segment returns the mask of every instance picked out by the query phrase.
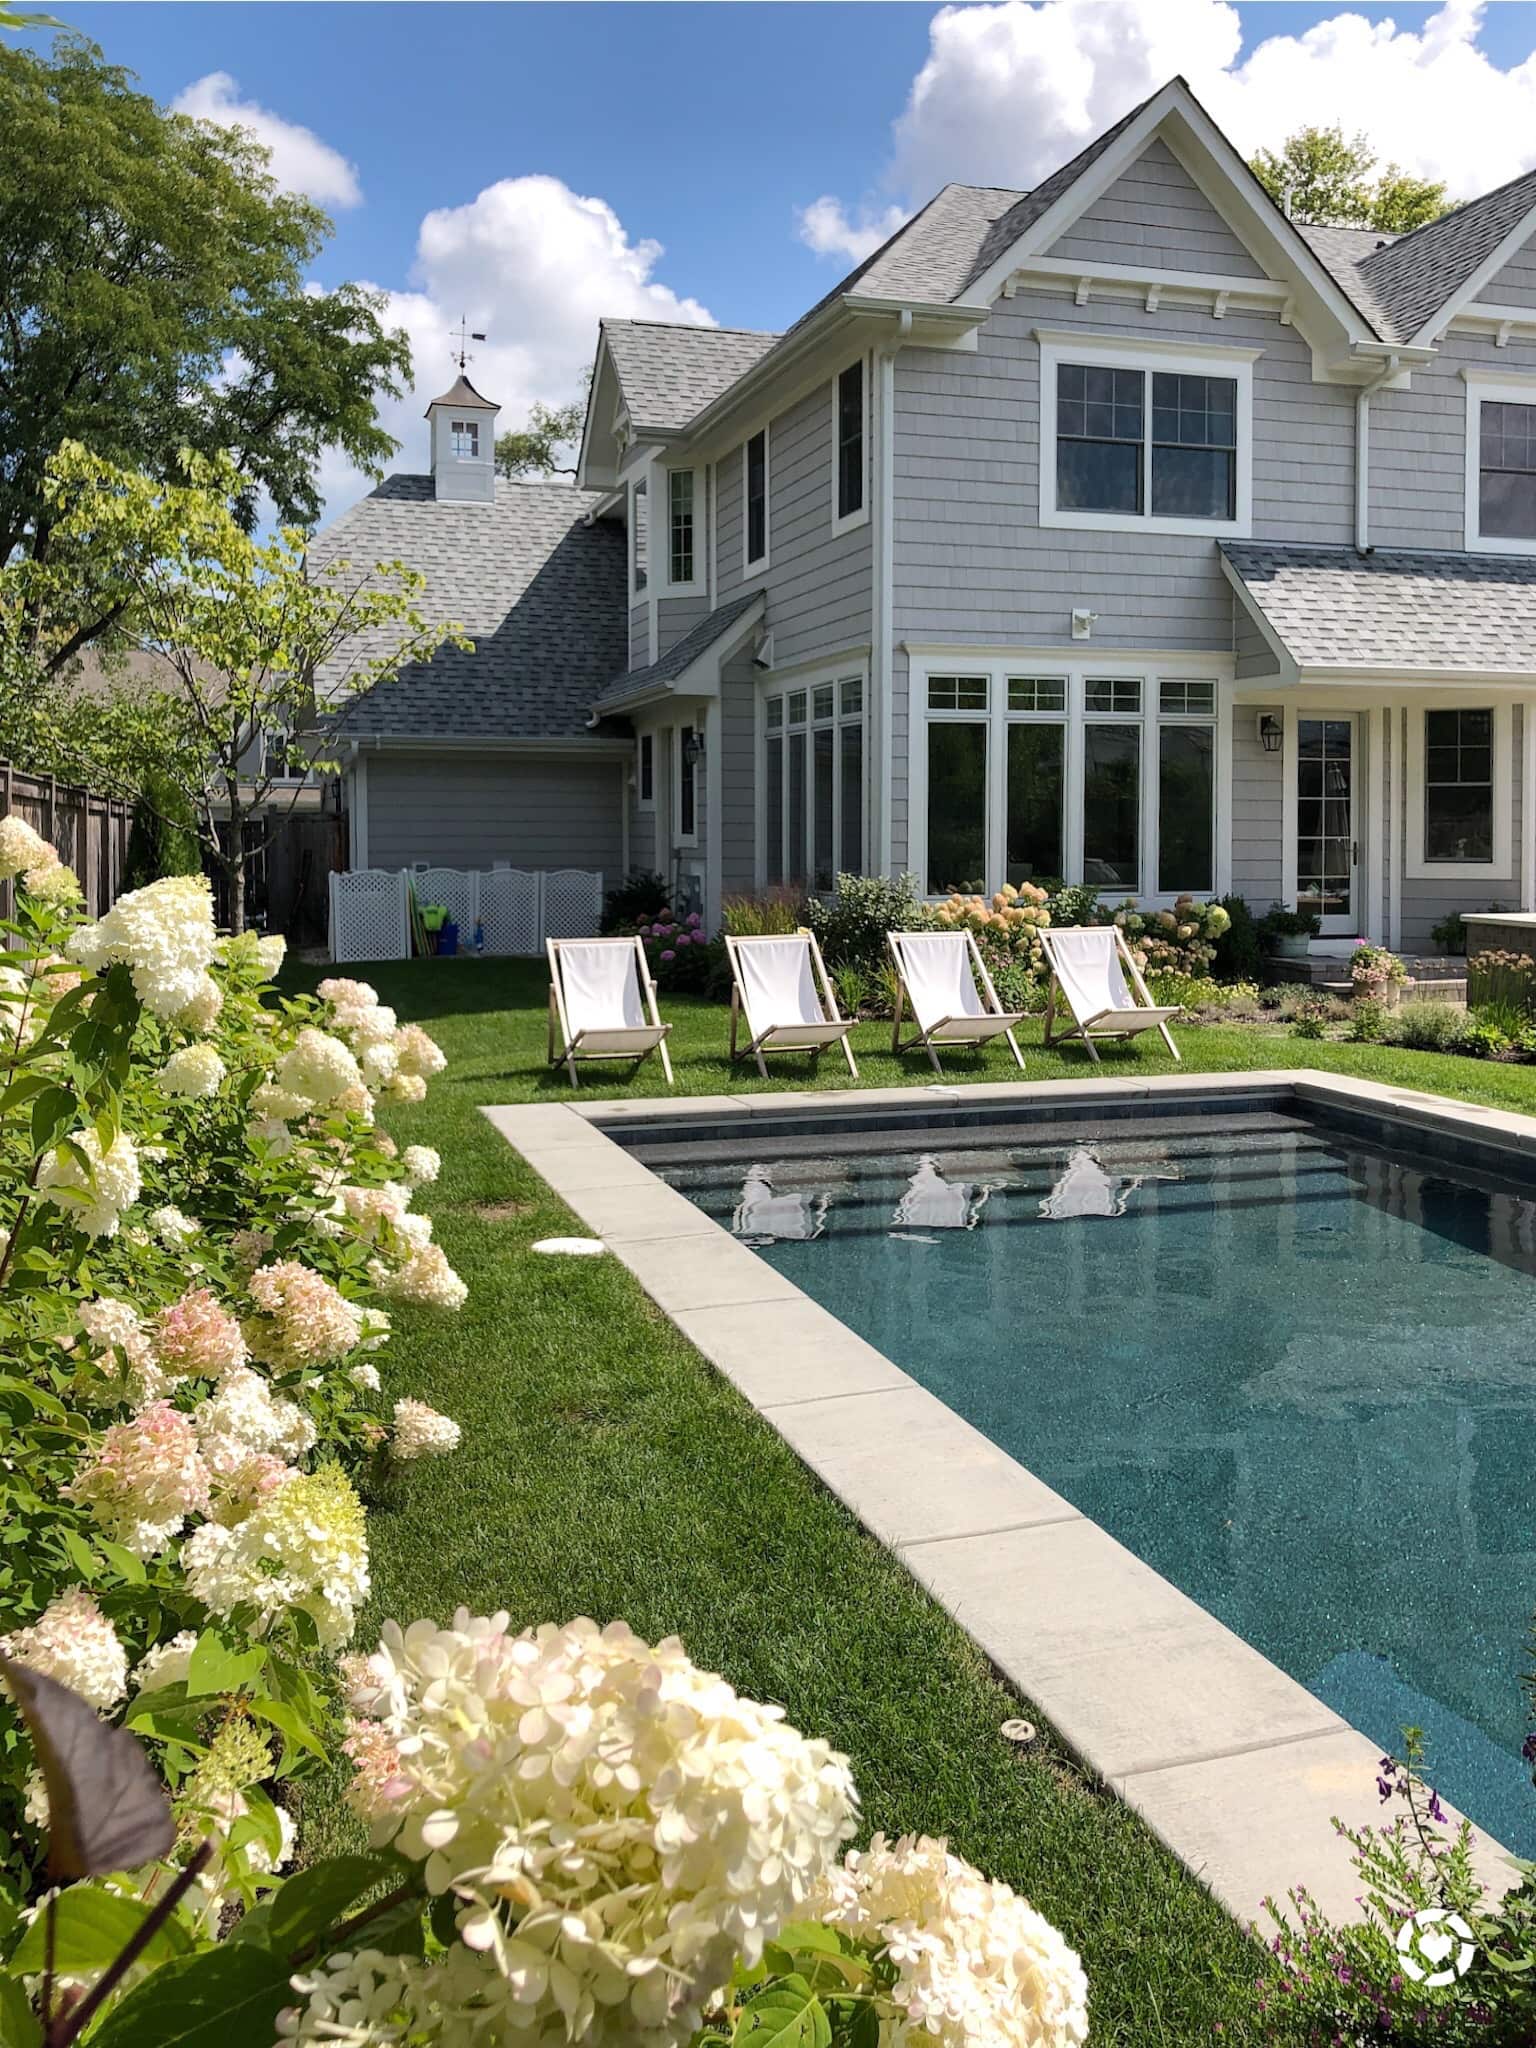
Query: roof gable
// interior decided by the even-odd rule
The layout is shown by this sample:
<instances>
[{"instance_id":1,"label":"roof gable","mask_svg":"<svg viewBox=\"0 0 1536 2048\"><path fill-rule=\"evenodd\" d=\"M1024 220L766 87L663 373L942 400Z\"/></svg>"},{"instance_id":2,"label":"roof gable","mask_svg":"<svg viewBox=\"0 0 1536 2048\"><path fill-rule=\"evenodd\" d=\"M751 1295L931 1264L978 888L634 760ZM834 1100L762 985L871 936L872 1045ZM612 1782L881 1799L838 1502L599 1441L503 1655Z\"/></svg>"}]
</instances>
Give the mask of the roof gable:
<instances>
[{"instance_id":1,"label":"roof gable","mask_svg":"<svg viewBox=\"0 0 1536 2048\"><path fill-rule=\"evenodd\" d=\"M1261 279L1267 273L1161 138L1157 136L1045 252L1055 257L1143 264L1192 273Z\"/></svg>"},{"instance_id":2,"label":"roof gable","mask_svg":"<svg viewBox=\"0 0 1536 2048\"><path fill-rule=\"evenodd\" d=\"M1407 343L1422 343L1437 338L1463 304L1472 299L1523 243L1536 225L1536 171L1532 171L1368 254L1357 267L1390 320L1389 336Z\"/></svg>"},{"instance_id":3,"label":"roof gable","mask_svg":"<svg viewBox=\"0 0 1536 2048\"><path fill-rule=\"evenodd\" d=\"M770 332L624 320L603 320L602 327L631 424L637 434L667 434L679 432L699 410L726 391L770 349L779 336Z\"/></svg>"}]
</instances>

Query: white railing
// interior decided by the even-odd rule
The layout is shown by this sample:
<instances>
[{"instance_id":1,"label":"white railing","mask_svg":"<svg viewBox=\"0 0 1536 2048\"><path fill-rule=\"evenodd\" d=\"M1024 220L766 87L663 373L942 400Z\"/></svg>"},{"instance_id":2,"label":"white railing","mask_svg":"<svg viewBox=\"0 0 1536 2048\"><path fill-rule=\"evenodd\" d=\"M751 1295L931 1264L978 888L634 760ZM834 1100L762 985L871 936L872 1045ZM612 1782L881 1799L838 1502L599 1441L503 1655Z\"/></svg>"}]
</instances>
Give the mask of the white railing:
<instances>
[{"instance_id":1,"label":"white railing","mask_svg":"<svg viewBox=\"0 0 1536 2048\"><path fill-rule=\"evenodd\" d=\"M411 892L418 906L442 905L459 929L459 950L469 951L479 926L487 954L538 955L547 937L577 937L597 933L603 898L603 874L584 870L527 871L501 867L484 871L428 868L409 870L369 869L330 874L330 959L338 963L411 957Z\"/></svg>"}]
</instances>

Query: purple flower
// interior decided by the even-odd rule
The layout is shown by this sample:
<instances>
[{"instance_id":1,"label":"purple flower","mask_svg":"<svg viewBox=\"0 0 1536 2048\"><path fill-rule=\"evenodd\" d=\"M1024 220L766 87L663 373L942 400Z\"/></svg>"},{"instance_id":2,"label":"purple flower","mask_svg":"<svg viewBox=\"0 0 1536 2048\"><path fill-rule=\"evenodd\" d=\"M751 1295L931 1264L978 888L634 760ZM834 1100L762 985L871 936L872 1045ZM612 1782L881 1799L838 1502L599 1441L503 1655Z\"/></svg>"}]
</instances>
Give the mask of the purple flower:
<instances>
[{"instance_id":1,"label":"purple flower","mask_svg":"<svg viewBox=\"0 0 1536 2048\"><path fill-rule=\"evenodd\" d=\"M660 955L661 962L669 963L675 960L676 956L675 951L671 949L665 949Z\"/></svg>"},{"instance_id":2,"label":"purple flower","mask_svg":"<svg viewBox=\"0 0 1536 2048\"><path fill-rule=\"evenodd\" d=\"M678 947L682 947L689 946L692 942L691 936L686 930L677 935L676 943Z\"/></svg>"},{"instance_id":3,"label":"purple flower","mask_svg":"<svg viewBox=\"0 0 1536 2048\"><path fill-rule=\"evenodd\" d=\"M1377 1781L1378 1791L1382 1802L1388 1801L1393 1795L1395 1788L1393 1781L1389 1778L1384 1776L1379 1776Z\"/></svg>"},{"instance_id":4,"label":"purple flower","mask_svg":"<svg viewBox=\"0 0 1536 2048\"><path fill-rule=\"evenodd\" d=\"M1525 1738L1522 1747L1522 1757L1527 1763L1536 1764L1536 1733L1532 1733Z\"/></svg>"},{"instance_id":5,"label":"purple flower","mask_svg":"<svg viewBox=\"0 0 1536 2048\"><path fill-rule=\"evenodd\" d=\"M700 912L694 911L689 914L687 922L692 926L696 926L702 923L702 918Z\"/></svg>"},{"instance_id":6,"label":"purple flower","mask_svg":"<svg viewBox=\"0 0 1536 2048\"><path fill-rule=\"evenodd\" d=\"M1439 1825L1448 1825L1448 1817L1439 1799L1436 1791L1431 1786L1429 1796L1428 1811L1430 1818Z\"/></svg>"}]
</instances>

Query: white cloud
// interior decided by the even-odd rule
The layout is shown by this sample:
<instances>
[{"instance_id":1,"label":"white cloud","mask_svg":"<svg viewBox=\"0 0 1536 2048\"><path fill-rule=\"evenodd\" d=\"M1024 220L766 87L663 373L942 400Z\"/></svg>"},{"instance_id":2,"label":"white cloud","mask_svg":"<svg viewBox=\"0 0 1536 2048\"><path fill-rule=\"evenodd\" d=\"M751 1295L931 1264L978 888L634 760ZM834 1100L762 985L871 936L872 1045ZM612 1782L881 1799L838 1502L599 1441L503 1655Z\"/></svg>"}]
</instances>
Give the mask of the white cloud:
<instances>
[{"instance_id":1,"label":"white cloud","mask_svg":"<svg viewBox=\"0 0 1536 2048\"><path fill-rule=\"evenodd\" d=\"M305 126L290 122L253 101L240 99L238 83L228 72L215 71L193 82L172 101L174 111L219 125L244 129L271 152L271 171L278 184L288 191L304 194L323 205L346 209L360 204L363 197L355 166Z\"/></svg>"},{"instance_id":2,"label":"white cloud","mask_svg":"<svg viewBox=\"0 0 1536 2048\"><path fill-rule=\"evenodd\" d=\"M575 396L594 354L600 315L714 326L714 316L695 298L681 296L652 275L664 251L653 239L631 240L617 214L603 199L579 195L553 176L533 175L499 180L465 205L430 212L420 226L411 290L386 290L385 323L406 328L412 342L414 390L380 408L381 423L403 446L392 467L421 472L428 462L424 407L456 376L454 331L462 318L488 338L473 344L469 376L479 390L500 404L499 428L519 423L534 400L557 406ZM321 470L331 517L369 488L365 480L335 461Z\"/></svg>"},{"instance_id":3,"label":"white cloud","mask_svg":"<svg viewBox=\"0 0 1536 2048\"><path fill-rule=\"evenodd\" d=\"M880 212L865 208L851 218L842 201L825 194L797 212L799 238L818 254L836 255L855 265L861 262L901 227L909 215L905 208L892 204Z\"/></svg>"},{"instance_id":4,"label":"white cloud","mask_svg":"<svg viewBox=\"0 0 1536 2048\"><path fill-rule=\"evenodd\" d=\"M947 180L1029 188L1174 74L1181 72L1243 153L1278 144L1299 125L1340 123L1348 134L1363 129L1381 160L1447 183L1453 196L1464 199L1536 165L1536 54L1503 71L1477 46L1485 9L1473 0L1448 0L1418 32L1342 10L1298 35L1267 36L1242 59L1239 10L1222 0L1001 0L1001 4L942 8L930 22L930 50L896 122L885 188L919 204ZM814 208L835 224L840 204L826 197ZM1262 8L1248 17L1262 31Z\"/></svg>"}]
</instances>

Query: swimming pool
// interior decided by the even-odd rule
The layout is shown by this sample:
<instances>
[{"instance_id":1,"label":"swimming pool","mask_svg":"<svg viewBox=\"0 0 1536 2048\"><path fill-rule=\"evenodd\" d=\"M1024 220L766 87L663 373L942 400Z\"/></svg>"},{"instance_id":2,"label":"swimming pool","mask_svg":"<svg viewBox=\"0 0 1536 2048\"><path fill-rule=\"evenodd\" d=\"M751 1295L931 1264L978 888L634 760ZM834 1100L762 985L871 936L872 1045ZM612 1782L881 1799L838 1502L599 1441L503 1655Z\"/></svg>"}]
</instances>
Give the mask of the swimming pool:
<instances>
[{"instance_id":1,"label":"swimming pool","mask_svg":"<svg viewBox=\"0 0 1536 2048\"><path fill-rule=\"evenodd\" d=\"M1220 1113L1091 1117L1021 1126L799 1134L789 1125L642 1146L651 1167L767 1262L1382 1747L1397 1747L1405 1723L1425 1729L1436 1787L1518 1853L1536 1853L1536 1803L1519 1752L1526 1725L1520 1679L1536 1583L1536 1182L1417 1150L1410 1134L1293 1110L1229 1106Z\"/></svg>"}]
</instances>

